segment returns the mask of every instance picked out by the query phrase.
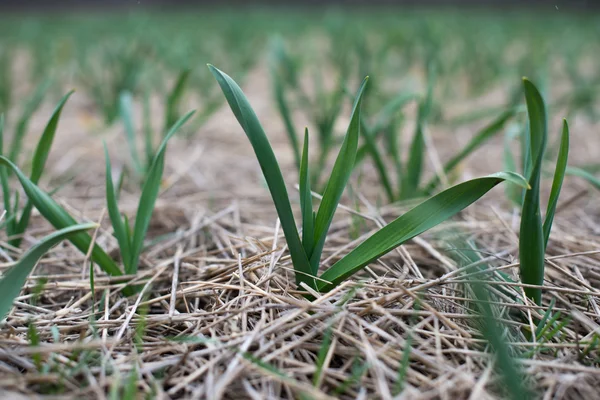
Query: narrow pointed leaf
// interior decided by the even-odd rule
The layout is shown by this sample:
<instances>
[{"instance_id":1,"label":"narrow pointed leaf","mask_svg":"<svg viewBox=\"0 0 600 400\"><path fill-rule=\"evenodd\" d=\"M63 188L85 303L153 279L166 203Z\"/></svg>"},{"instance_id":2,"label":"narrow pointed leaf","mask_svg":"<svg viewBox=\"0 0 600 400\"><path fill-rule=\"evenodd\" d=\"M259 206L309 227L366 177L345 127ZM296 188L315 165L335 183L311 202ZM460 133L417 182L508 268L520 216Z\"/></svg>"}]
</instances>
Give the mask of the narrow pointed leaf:
<instances>
[{"instance_id":1,"label":"narrow pointed leaf","mask_svg":"<svg viewBox=\"0 0 600 400\"><path fill-rule=\"evenodd\" d=\"M133 274L137 272L137 265L139 258L154 209L154 206L159 192L163 174L165 153L169 139L189 120L195 111L191 111L177 121L171 128L163 140L157 151L152 164L146 176L137 210L133 236L131 241L130 258L128 262L129 268L126 272L128 274Z\"/></svg>"},{"instance_id":2,"label":"narrow pointed leaf","mask_svg":"<svg viewBox=\"0 0 600 400\"><path fill-rule=\"evenodd\" d=\"M47 194L36 185L31 182L13 163L4 156L0 156L0 164L11 169L11 170L17 177L23 189L33 204L44 217L57 229L63 229L77 224L76 220ZM122 275L121 271L111 258L98 246L98 245L94 245L92 252L92 260L98 264L104 271L113 276L117 276ZM86 254L92 242L90 235L82 232L69 237L69 239L82 253Z\"/></svg>"},{"instance_id":3,"label":"narrow pointed leaf","mask_svg":"<svg viewBox=\"0 0 600 400\"><path fill-rule=\"evenodd\" d=\"M32 169L30 177L30 181L37 185L42 174L53 142L62 110L67 101L74 91L72 90L61 99L55 109L38 142L33 156ZM28 199L21 214L20 218L16 225L14 234L20 235L25 232L28 225L33 207L32 201ZM10 242L14 246L19 248L21 241L21 237Z\"/></svg>"},{"instance_id":4,"label":"narrow pointed leaf","mask_svg":"<svg viewBox=\"0 0 600 400\"><path fill-rule=\"evenodd\" d=\"M273 71L272 73L274 85L274 92L277 106L280 114L285 126L287 135L293 150L297 168L300 168L300 152L297 134L295 129L293 123L285 95L282 81L277 71Z\"/></svg>"},{"instance_id":5,"label":"narrow pointed leaf","mask_svg":"<svg viewBox=\"0 0 600 400\"><path fill-rule=\"evenodd\" d=\"M300 166L300 180L299 184L300 198L303 225L302 226L302 242L305 252L308 258L312 254L314 242L314 222L310 181L309 160L309 140L308 129L306 129L305 134L303 151ZM313 275L317 272L313 270Z\"/></svg>"},{"instance_id":6,"label":"narrow pointed leaf","mask_svg":"<svg viewBox=\"0 0 600 400\"><path fill-rule=\"evenodd\" d=\"M169 129L177 121L178 117L178 110L181 99L185 90L186 85L190 75L191 71L190 69L184 69L179 75L173 89L169 94L167 100L167 114L165 120L165 130Z\"/></svg>"},{"instance_id":7,"label":"narrow pointed leaf","mask_svg":"<svg viewBox=\"0 0 600 400\"><path fill-rule=\"evenodd\" d=\"M546 113L543 99L536 87L528 80L523 79L524 88L529 118L530 148L530 157L533 166L529 179L530 190L526 191L522 210L520 230L519 250L521 279L524 284L535 285L542 285L544 276L544 257L545 251L544 236L540 208L540 186L543 156L547 136ZM541 289L525 287L525 293L537 304L541 304Z\"/></svg>"},{"instance_id":8,"label":"narrow pointed leaf","mask_svg":"<svg viewBox=\"0 0 600 400\"><path fill-rule=\"evenodd\" d=\"M567 167L569 144L569 129L567 121L564 120L558 157L551 191L543 226L544 240L544 247L546 247L548 242L559 196Z\"/></svg>"},{"instance_id":9,"label":"narrow pointed leaf","mask_svg":"<svg viewBox=\"0 0 600 400\"><path fill-rule=\"evenodd\" d=\"M121 255L124 265L125 271L131 270L128 264L131 258L130 247L131 245L126 232L122 217L119 211L117 198L112 177L112 169L107 147L104 146L106 165L106 197L108 213L110 218L114 233L120 248Z\"/></svg>"},{"instance_id":10,"label":"narrow pointed leaf","mask_svg":"<svg viewBox=\"0 0 600 400\"><path fill-rule=\"evenodd\" d=\"M367 127L363 120L361 120L362 136L365 140L366 151L370 154L380 179L382 186L383 186L390 203L394 201L394 195L390 179L387 173L387 169L380 152L376 145L374 137L374 131L373 131Z\"/></svg>"},{"instance_id":11,"label":"narrow pointed leaf","mask_svg":"<svg viewBox=\"0 0 600 400\"><path fill-rule=\"evenodd\" d=\"M567 174L585 179L589 183L597 189L600 190L600 179L595 176L591 173L581 168L573 167L567 167L566 172Z\"/></svg>"},{"instance_id":12,"label":"narrow pointed leaf","mask_svg":"<svg viewBox=\"0 0 600 400\"><path fill-rule=\"evenodd\" d=\"M454 186L430 198L404 214L381 229L367 239L352 251L324 272L319 278L330 283L322 282L318 285L321 292L330 290L372 262L409 240L447 220L477 200L494 187L504 181L512 182L522 187L528 187L525 179L518 174L505 172L495 174L467 181Z\"/></svg>"},{"instance_id":13,"label":"narrow pointed leaf","mask_svg":"<svg viewBox=\"0 0 600 400\"><path fill-rule=\"evenodd\" d=\"M501 131L504 126L515 114L515 110L511 109L502 113L502 114L479 132L476 136L472 138L466 146L457 154L454 157L444 164L443 169L445 173L449 173L467 157L482 146L485 142ZM429 194L436 188L439 183L439 177L436 175L425 187L425 192Z\"/></svg>"},{"instance_id":14,"label":"narrow pointed leaf","mask_svg":"<svg viewBox=\"0 0 600 400\"><path fill-rule=\"evenodd\" d=\"M14 300L19 294L29 275L41 257L43 257L50 249L63 240L70 238L78 234L83 234L87 230L94 228L96 224L81 224L62 229L47 236L23 254L17 263L8 270L4 274L0 280L0 293L3 293L0 297L0 319L3 319L10 310Z\"/></svg>"},{"instance_id":15,"label":"narrow pointed leaf","mask_svg":"<svg viewBox=\"0 0 600 400\"><path fill-rule=\"evenodd\" d=\"M135 170L138 175L143 176L144 171L139 157L135 135L135 130L133 120L132 102L133 102L131 93L127 92L122 92L119 98L119 110L125 129L126 138L130 152L131 159Z\"/></svg>"},{"instance_id":16,"label":"narrow pointed leaf","mask_svg":"<svg viewBox=\"0 0 600 400\"><path fill-rule=\"evenodd\" d=\"M307 256L302 246L292 211L288 194L277 160L266 135L246 97L241 89L233 79L210 64L209 69L217 81L231 109L247 136L253 148L269 189L281 223L295 270L300 271L296 275L297 283L305 282L310 286L315 287L314 279L309 278L312 273Z\"/></svg>"},{"instance_id":17,"label":"narrow pointed leaf","mask_svg":"<svg viewBox=\"0 0 600 400\"><path fill-rule=\"evenodd\" d=\"M38 87L26 105L17 123L9 155L9 159L16 163L21 152L23 141L27 133L29 122L32 116L40 106L47 91L50 86L50 81L46 80L43 84Z\"/></svg>"},{"instance_id":18,"label":"narrow pointed leaf","mask_svg":"<svg viewBox=\"0 0 600 400\"><path fill-rule=\"evenodd\" d=\"M419 105L418 110L416 127L414 136L410 148L409 158L405 168L401 183L401 198L405 199L417 196L423 168L423 162L426 148L425 147L424 129L430 113L432 105L434 82L435 81L432 64L429 67L429 76L426 95Z\"/></svg>"},{"instance_id":19,"label":"narrow pointed leaf","mask_svg":"<svg viewBox=\"0 0 600 400\"><path fill-rule=\"evenodd\" d=\"M365 78L357 94L353 108L350 124L326 187L320 204L317 212L314 229L315 239L315 246L310 258L310 263L313 270L318 269L318 266L328 230L331 224L337 206L353 170L357 151L360 127L360 109L362 97L368 78Z\"/></svg>"}]
</instances>

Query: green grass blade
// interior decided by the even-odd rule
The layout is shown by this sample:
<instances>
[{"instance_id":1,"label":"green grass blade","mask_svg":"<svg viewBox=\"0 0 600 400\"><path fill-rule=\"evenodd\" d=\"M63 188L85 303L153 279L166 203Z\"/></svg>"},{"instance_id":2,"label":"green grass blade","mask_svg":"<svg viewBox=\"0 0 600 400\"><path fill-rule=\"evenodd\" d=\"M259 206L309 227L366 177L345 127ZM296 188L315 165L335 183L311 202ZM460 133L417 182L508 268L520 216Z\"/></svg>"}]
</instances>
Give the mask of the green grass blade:
<instances>
[{"instance_id":1,"label":"green grass blade","mask_svg":"<svg viewBox=\"0 0 600 400\"><path fill-rule=\"evenodd\" d=\"M540 186L543 156L547 136L546 113L543 99L536 87L528 80L523 79L524 88L529 118L530 146L530 155L533 165L529 179L530 190L526 191L522 209L519 246L520 266L521 279L524 284L535 285L542 285L544 276L544 257L545 251L544 236L540 211ZM534 300L537 305L541 304L541 288L524 288L526 295Z\"/></svg>"},{"instance_id":2,"label":"green grass blade","mask_svg":"<svg viewBox=\"0 0 600 400\"><path fill-rule=\"evenodd\" d=\"M131 93L127 92L120 93L119 102L119 111L124 125L126 137L134 169L139 176L144 176L144 171L139 156L136 142L135 127L134 129L132 105L133 102Z\"/></svg>"},{"instance_id":3,"label":"green grass blade","mask_svg":"<svg viewBox=\"0 0 600 400\"><path fill-rule=\"evenodd\" d=\"M390 179L387 173L387 169L380 152L377 147L374 138L374 131L370 130L361 119L362 136L365 140L366 149L371 156L380 179L390 203L394 201L394 195Z\"/></svg>"},{"instance_id":4,"label":"green grass blade","mask_svg":"<svg viewBox=\"0 0 600 400\"><path fill-rule=\"evenodd\" d=\"M593 186L600 191L600 180L591 173L581 168L573 167L566 167L566 174L579 177L584 179Z\"/></svg>"},{"instance_id":5,"label":"green grass blade","mask_svg":"<svg viewBox=\"0 0 600 400\"><path fill-rule=\"evenodd\" d=\"M327 291L338 285L370 263L407 241L447 220L477 200L494 187L504 181L511 182L523 187L528 187L523 177L514 173L503 172L467 181L454 186L430 198L404 214L381 229L366 240L322 274L320 278L331 283L319 283L319 290Z\"/></svg>"},{"instance_id":6,"label":"green grass blade","mask_svg":"<svg viewBox=\"0 0 600 400\"><path fill-rule=\"evenodd\" d=\"M145 153L145 165L146 169L150 167L154 155L153 136L151 120L151 114L150 95L149 90L145 90L143 94L142 106L143 120L144 141Z\"/></svg>"},{"instance_id":7,"label":"green grass blade","mask_svg":"<svg viewBox=\"0 0 600 400\"><path fill-rule=\"evenodd\" d=\"M297 168L300 168L300 160L301 158L297 134L294 126L285 95L283 82L277 71L273 71L272 76L274 87L275 98L279 113L284 123L289 140L291 144L294 155Z\"/></svg>"},{"instance_id":8,"label":"green grass blade","mask_svg":"<svg viewBox=\"0 0 600 400\"><path fill-rule=\"evenodd\" d=\"M53 113L40 138L33 156L32 165L32 171L30 177L31 182L37 185L42 174L53 142L62 110L67 101L74 92L73 90L68 93L60 100ZM28 225L33 207L32 201L28 200L15 227L13 234L18 235L24 233ZM10 241L12 246L19 247L21 243L21 238Z\"/></svg>"},{"instance_id":9,"label":"green grass blade","mask_svg":"<svg viewBox=\"0 0 600 400\"><path fill-rule=\"evenodd\" d=\"M515 110L513 109L504 112L487 126L482 129L476 136L472 138L466 146L457 154L453 157L444 165L443 169L445 173L449 173L466 158L471 154L478 149L488 140L498 133L515 114ZM425 193L429 194L436 188L439 183L439 177L435 176L425 187Z\"/></svg>"},{"instance_id":10,"label":"green grass blade","mask_svg":"<svg viewBox=\"0 0 600 400\"><path fill-rule=\"evenodd\" d=\"M296 277L297 283L305 282L314 287L314 279L309 278L312 273L306 253L302 246L292 211L288 193L277 160L266 135L247 99L240 88L233 79L210 64L209 69L219 84L231 109L247 136L256 155L270 192L284 232L294 267L297 272Z\"/></svg>"},{"instance_id":11,"label":"green grass blade","mask_svg":"<svg viewBox=\"0 0 600 400\"><path fill-rule=\"evenodd\" d=\"M310 180L309 161L309 140L308 129L305 129L305 134L303 151L300 166L300 179L299 184L301 211L302 211L302 242L305 252L308 258L312 254L314 242L314 221Z\"/></svg>"},{"instance_id":12,"label":"green grass blade","mask_svg":"<svg viewBox=\"0 0 600 400\"><path fill-rule=\"evenodd\" d=\"M7 212L5 216L6 220L5 222L8 236L12 236L14 234L16 222L16 216L13 212L10 200L11 195L9 182L8 179L8 171L4 168L0 168L0 184L2 188L4 210ZM0 114L0 155L4 154L4 114Z\"/></svg>"},{"instance_id":13,"label":"green grass blade","mask_svg":"<svg viewBox=\"0 0 600 400\"><path fill-rule=\"evenodd\" d=\"M137 265L139 258L154 209L155 204L161 184L164 167L164 159L168 141L193 115L195 111L191 111L177 121L171 128L163 140L159 147L146 177L138 206L133 234L131 241L130 258L126 265L130 268L125 272L128 274L133 274L137 272Z\"/></svg>"},{"instance_id":14,"label":"green grass blade","mask_svg":"<svg viewBox=\"0 0 600 400\"><path fill-rule=\"evenodd\" d=\"M27 133L29 122L32 116L40 106L47 91L50 86L50 81L47 80L35 90L33 95L26 105L17 123L15 130L15 135L14 135L9 154L9 158L16 163L21 152L23 141Z\"/></svg>"},{"instance_id":15,"label":"green grass blade","mask_svg":"<svg viewBox=\"0 0 600 400\"><path fill-rule=\"evenodd\" d=\"M399 110L403 108L407 104L412 101L419 98L419 95L415 93L401 93L389 101L376 116L375 121L372 127L373 132L376 134L381 130L388 126L396 116Z\"/></svg>"},{"instance_id":16,"label":"green grass blade","mask_svg":"<svg viewBox=\"0 0 600 400\"><path fill-rule=\"evenodd\" d=\"M429 76L427 88L427 93L425 97L420 103L418 109L417 120L415 132L410 148L410 153L404 172L401 183L401 199L407 199L418 195L418 190L422 174L424 155L426 150L425 145L424 131L427 120L431 112L433 95L434 79L433 69L430 64L429 71Z\"/></svg>"},{"instance_id":17,"label":"green grass blade","mask_svg":"<svg viewBox=\"0 0 600 400\"><path fill-rule=\"evenodd\" d=\"M125 271L129 271L130 267L128 263L131 259L131 246L121 215L119 211L117 198L112 177L112 170L110 158L106 144L104 145L106 168L106 197L108 213L113 228L114 234L118 242Z\"/></svg>"},{"instance_id":18,"label":"green grass blade","mask_svg":"<svg viewBox=\"0 0 600 400\"><path fill-rule=\"evenodd\" d=\"M548 242L559 196L564 178L568 160L569 142L569 129L567 121L563 119L563 127L557 162L554 175L552 187L546 213L545 219L543 224L544 244L544 248L546 247Z\"/></svg>"},{"instance_id":19,"label":"green grass blade","mask_svg":"<svg viewBox=\"0 0 600 400\"><path fill-rule=\"evenodd\" d=\"M190 69L184 69L179 75L173 89L169 94L167 100L167 110L164 129L167 130L177 122L178 118L178 110L181 99L183 96L187 82L189 78L191 71Z\"/></svg>"},{"instance_id":20,"label":"green grass blade","mask_svg":"<svg viewBox=\"0 0 600 400\"><path fill-rule=\"evenodd\" d=\"M517 165L510 146L511 141L518 132L514 127L510 127L506 130L503 147L503 158L504 170L506 171L517 172ZM522 203L522 189L517 186L508 183L505 187L505 194L508 199L516 206L520 207Z\"/></svg>"},{"instance_id":21,"label":"green grass blade","mask_svg":"<svg viewBox=\"0 0 600 400\"><path fill-rule=\"evenodd\" d=\"M351 119L348 129L324 192L323 196L316 215L314 231L315 239L315 246L313 252L310 257L310 263L313 271L318 270L318 266L328 230L332 221L337 206L353 170L358 146L358 142L360 130L360 108L363 94L368 78L364 79L362 84L358 91L353 108Z\"/></svg>"},{"instance_id":22,"label":"green grass blade","mask_svg":"<svg viewBox=\"0 0 600 400\"><path fill-rule=\"evenodd\" d=\"M3 293L0 297L0 319L3 319L10 310L14 300L19 294L28 276L35 266L41 257L57 244L63 240L72 237L77 234L80 234L87 230L94 228L96 224L81 224L62 229L47 236L23 254L17 263L5 272L0 282L0 293Z\"/></svg>"},{"instance_id":23,"label":"green grass blade","mask_svg":"<svg viewBox=\"0 0 600 400\"><path fill-rule=\"evenodd\" d=\"M57 229L62 229L78 224L75 219L46 193L33 183L9 160L5 156L0 156L0 165L9 168L17 177L23 189L33 204L44 217ZM94 245L92 252L92 260L98 264L105 272L113 276L117 276L122 275L121 271L111 258L98 246L98 245ZM91 238L88 234L82 233L78 233L68 238L82 253L86 254L92 242Z\"/></svg>"},{"instance_id":24,"label":"green grass blade","mask_svg":"<svg viewBox=\"0 0 600 400\"><path fill-rule=\"evenodd\" d=\"M476 304L480 315L479 317L481 328L481 333L495 353L496 357L496 367L502 378L503 386L507 391L510 399L517 400L532 398L524 382L524 375L522 370L512 357L510 347L504 337L502 328L497 321L491 305L488 293L491 290L486 285L475 282L471 282L469 285L477 302Z\"/></svg>"}]
</instances>

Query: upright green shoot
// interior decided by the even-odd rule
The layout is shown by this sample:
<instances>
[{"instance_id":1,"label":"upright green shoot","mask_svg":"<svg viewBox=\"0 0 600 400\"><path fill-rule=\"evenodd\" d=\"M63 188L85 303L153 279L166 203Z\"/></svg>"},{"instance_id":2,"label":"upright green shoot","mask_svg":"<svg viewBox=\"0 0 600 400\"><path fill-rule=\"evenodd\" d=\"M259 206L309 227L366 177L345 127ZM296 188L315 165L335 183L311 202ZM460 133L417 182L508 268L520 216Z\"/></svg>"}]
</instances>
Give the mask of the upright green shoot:
<instances>
[{"instance_id":1,"label":"upright green shoot","mask_svg":"<svg viewBox=\"0 0 600 400\"><path fill-rule=\"evenodd\" d=\"M19 247L22 241L22 235L27 228L33 207L32 201L29 198L19 216L18 211L19 203L17 197L12 205L10 201L11 196L9 182L9 176L8 171L4 168L0 167L0 178L4 200L4 206L7 212L7 232L9 236L9 244L15 247ZM33 184L37 185L43 173L55 135L63 108L73 91L71 91L62 98L56 107L41 136L36 147L32 160L32 166L30 180ZM3 154L3 119L0 115L0 154ZM11 157L14 159L20 150Z\"/></svg>"},{"instance_id":2,"label":"upright green shoot","mask_svg":"<svg viewBox=\"0 0 600 400\"><path fill-rule=\"evenodd\" d=\"M296 274L296 281L299 286L306 284L317 291L329 291L369 264L403 243L448 219L478 199L499 183L507 180L523 187L528 187L524 178L514 173L499 173L461 183L431 198L398 218L374 234L319 276L320 261L326 237L339 201L350 177L357 155L360 125L360 105L367 79L363 81L355 100L349 126L312 225L310 220L312 205L308 199L310 191L310 183L308 179L308 136L306 132L301 164L300 184L302 215L305 232L301 241L295 222L285 183L273 150L261 125L242 91L232 78L209 64L210 70L219 84L234 114L250 141L262 170L282 225Z\"/></svg>"},{"instance_id":3,"label":"upright green shoot","mask_svg":"<svg viewBox=\"0 0 600 400\"><path fill-rule=\"evenodd\" d=\"M556 165L553 183L545 219L543 223L540 208L540 187L542 172L542 163L547 140L547 118L544 100L534 84L524 78L523 83L529 119L528 138L524 140L529 150L525 158L525 172L529 171L528 179L531 189L526 192L523 202L520 229L519 251L521 280L524 284L542 286L544 277L545 252L567 164L569 141L569 132L567 123L564 121L558 160ZM540 306L542 295L541 287L525 287L525 294Z\"/></svg>"},{"instance_id":4,"label":"upright green shoot","mask_svg":"<svg viewBox=\"0 0 600 400\"><path fill-rule=\"evenodd\" d=\"M112 177L112 169L108 151L105 146L106 170L106 192L107 206L114 233L119 245L125 273L134 275L137 271L139 258L142 251L144 242L160 187L164 168L164 159L168 141L179 129L182 125L190 119L194 112L189 112L172 126L160 145L146 176L138 206L133 232L129 227L129 223L127 217L122 218L119 210L116 192Z\"/></svg>"}]
</instances>

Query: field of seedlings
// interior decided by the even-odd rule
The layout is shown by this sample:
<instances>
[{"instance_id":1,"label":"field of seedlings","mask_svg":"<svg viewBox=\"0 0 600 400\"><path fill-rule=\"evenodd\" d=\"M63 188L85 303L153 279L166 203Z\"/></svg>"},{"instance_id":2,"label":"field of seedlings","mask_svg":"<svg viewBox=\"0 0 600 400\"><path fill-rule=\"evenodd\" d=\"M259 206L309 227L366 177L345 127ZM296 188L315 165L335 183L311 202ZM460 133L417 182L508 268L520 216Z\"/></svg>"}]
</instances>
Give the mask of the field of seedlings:
<instances>
[{"instance_id":1,"label":"field of seedlings","mask_svg":"<svg viewBox=\"0 0 600 400\"><path fill-rule=\"evenodd\" d=\"M516 11L355 10L351 11L198 11L162 13L2 15L0 23L0 399L48 398L132 399L594 399L600 391L600 51L598 16L551 9Z\"/></svg>"}]
</instances>

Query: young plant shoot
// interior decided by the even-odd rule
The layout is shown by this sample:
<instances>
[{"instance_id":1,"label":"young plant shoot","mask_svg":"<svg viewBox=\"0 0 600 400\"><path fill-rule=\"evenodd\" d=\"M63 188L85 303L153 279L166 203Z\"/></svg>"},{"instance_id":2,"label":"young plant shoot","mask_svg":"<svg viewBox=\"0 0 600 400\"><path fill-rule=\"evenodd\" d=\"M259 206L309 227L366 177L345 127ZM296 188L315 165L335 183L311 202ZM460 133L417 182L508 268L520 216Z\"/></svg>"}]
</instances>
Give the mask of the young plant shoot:
<instances>
[{"instance_id":1,"label":"young plant shoot","mask_svg":"<svg viewBox=\"0 0 600 400\"><path fill-rule=\"evenodd\" d=\"M302 240L298 233L286 187L275 155L264 131L245 95L233 79L213 66L208 66L221 88L235 116L245 132L254 150L268 186L284 232L296 274L296 281L299 286L307 285L314 290L324 292L331 290L372 262L405 242L450 218L474 202L502 181L509 181L526 188L528 183L519 174L502 172L460 183L428 199L378 231L333 265L319 275L320 261L328 230L345 187L350 177L356 158L359 136L361 98L368 79L364 80L356 96L348 129L316 213L312 209L308 163L308 136L306 132L301 164L300 190L303 226Z\"/></svg>"},{"instance_id":2,"label":"young plant shoot","mask_svg":"<svg viewBox=\"0 0 600 400\"><path fill-rule=\"evenodd\" d=\"M528 180L531 189L526 191L523 202L520 229L519 251L520 263L520 273L523 284L530 285L542 286L544 278L544 257L567 165L569 142L569 131L567 121L564 119L558 158L555 168L554 177L544 221L542 222L540 207L540 186L542 174L542 163L547 141L547 121L546 108L541 94L533 83L524 77L523 82L529 120L528 135L524 141L523 151L525 155L525 172L529 171ZM524 288L526 295L538 305L541 305L542 291L540 287L529 287Z\"/></svg>"}]
</instances>

